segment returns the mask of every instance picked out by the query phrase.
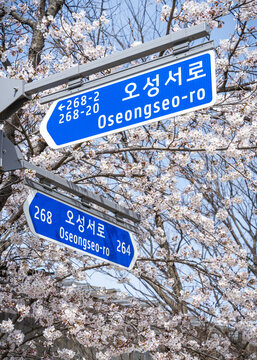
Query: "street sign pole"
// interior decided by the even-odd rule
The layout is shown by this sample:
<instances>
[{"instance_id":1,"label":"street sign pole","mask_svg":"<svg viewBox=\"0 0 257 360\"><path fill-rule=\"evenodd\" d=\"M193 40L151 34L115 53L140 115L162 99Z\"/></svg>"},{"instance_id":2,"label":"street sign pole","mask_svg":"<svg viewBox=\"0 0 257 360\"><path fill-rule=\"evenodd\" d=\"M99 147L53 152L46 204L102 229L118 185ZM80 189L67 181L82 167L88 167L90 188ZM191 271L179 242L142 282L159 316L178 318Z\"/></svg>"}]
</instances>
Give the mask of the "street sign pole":
<instances>
[{"instance_id":1,"label":"street sign pole","mask_svg":"<svg viewBox=\"0 0 257 360\"><path fill-rule=\"evenodd\" d=\"M32 191L24 204L24 212L31 231L35 235L84 254L106 261L111 264L116 265L124 269L130 270L134 265L137 255L137 251L134 239L131 233L120 226L97 217L81 209L38 191Z\"/></svg>"}]
</instances>

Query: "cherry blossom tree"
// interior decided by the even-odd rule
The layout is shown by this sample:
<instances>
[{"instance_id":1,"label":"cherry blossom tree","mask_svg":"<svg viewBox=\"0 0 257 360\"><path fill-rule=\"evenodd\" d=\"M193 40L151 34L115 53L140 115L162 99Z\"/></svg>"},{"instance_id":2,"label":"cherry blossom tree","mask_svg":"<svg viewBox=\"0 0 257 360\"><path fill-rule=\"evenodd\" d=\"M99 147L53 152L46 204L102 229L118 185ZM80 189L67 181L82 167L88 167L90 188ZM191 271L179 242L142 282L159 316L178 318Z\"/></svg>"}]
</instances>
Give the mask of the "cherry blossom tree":
<instances>
[{"instance_id":1,"label":"cherry blossom tree","mask_svg":"<svg viewBox=\"0 0 257 360\"><path fill-rule=\"evenodd\" d=\"M35 176L24 170L1 173L0 205L1 211L1 290L0 349L1 359L72 359L89 358L106 360L128 354L133 360L133 352L148 353L153 360L240 359L256 359L257 339L257 303L256 280L257 273L256 142L257 121L256 116L256 27L257 3L253 0L217 1L185 0L156 1L146 0L116 2L112 0L94 0L82 2L75 0L0 1L0 77L23 79L28 82L65 70L78 63L83 64L137 44L205 21L216 34L221 34L227 21L232 23L228 38L216 41L216 57L217 101L212 107L109 136L56 150L49 148L39 132L39 126L49 105L40 105L38 93L12 116L3 122L3 129L8 137L21 151L27 160L74 182L140 214L142 218L136 238L140 255L132 271L128 272L36 237L30 233L23 212L22 204L30 191L23 184L24 176ZM93 270L115 279L118 284L123 284L125 292L111 293L102 289L97 295L77 283L86 284ZM93 76L89 79L106 75L108 71ZM67 286L67 279L72 279L74 286ZM104 288L105 282L94 284Z\"/></svg>"}]
</instances>

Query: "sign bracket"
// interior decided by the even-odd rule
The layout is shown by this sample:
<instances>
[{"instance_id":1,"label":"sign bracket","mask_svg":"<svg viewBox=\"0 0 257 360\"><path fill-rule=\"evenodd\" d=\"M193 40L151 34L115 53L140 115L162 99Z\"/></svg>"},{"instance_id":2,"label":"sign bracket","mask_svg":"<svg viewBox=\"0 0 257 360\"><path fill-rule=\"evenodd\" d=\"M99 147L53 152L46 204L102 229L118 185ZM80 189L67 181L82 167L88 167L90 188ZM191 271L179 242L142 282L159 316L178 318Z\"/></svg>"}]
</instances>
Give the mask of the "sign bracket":
<instances>
[{"instance_id":1,"label":"sign bracket","mask_svg":"<svg viewBox=\"0 0 257 360\"><path fill-rule=\"evenodd\" d=\"M158 52L166 50L186 41L190 42L210 35L210 28L206 23L202 23L167 35L132 48L127 49L85 64L79 65L79 64L71 68L45 78L37 80L27 83L23 80L5 78L0 80L0 87L4 89L0 102L0 120L5 120L18 110L27 101L31 99L31 95L68 83L81 78L86 78L91 75L132 61L144 57L151 55Z\"/></svg>"},{"instance_id":2,"label":"sign bracket","mask_svg":"<svg viewBox=\"0 0 257 360\"><path fill-rule=\"evenodd\" d=\"M22 107L24 103L31 99L31 95L25 93L25 89L24 88L26 84L24 80L10 78L1 78L0 81L1 90L0 109L0 121L8 118L14 113Z\"/></svg>"},{"instance_id":3,"label":"sign bracket","mask_svg":"<svg viewBox=\"0 0 257 360\"><path fill-rule=\"evenodd\" d=\"M189 52L189 41L182 43L174 46L173 49L173 54L176 55L187 52L188 50Z\"/></svg>"},{"instance_id":4,"label":"sign bracket","mask_svg":"<svg viewBox=\"0 0 257 360\"><path fill-rule=\"evenodd\" d=\"M76 184L37 166L25 160L21 152L7 137L1 129L0 131L0 147L1 151L0 156L0 162L1 166L0 171L6 172L21 169L25 169L34 171L41 184L39 184L41 190L45 188L45 191L54 191L59 188L70 194L74 195L80 199L81 207L85 202L90 209L92 204L93 204L122 218L126 218L134 223L140 223L140 215L111 201L100 195L94 193L81 186Z\"/></svg>"},{"instance_id":5,"label":"sign bracket","mask_svg":"<svg viewBox=\"0 0 257 360\"><path fill-rule=\"evenodd\" d=\"M214 48L214 41L209 41L207 42L190 47L188 46L188 42L173 47L173 52L175 48L175 53L168 55L137 65L116 72L105 76L101 78L88 81L81 83L80 87L68 88L63 89L50 94L43 95L40 99L40 104L45 104L66 97L74 95L79 92L83 91L87 91L93 88L102 86L121 79L132 75L134 76L141 72L150 70L156 67L168 64L175 61L181 60L185 57L196 55L199 53L211 50Z\"/></svg>"},{"instance_id":6,"label":"sign bracket","mask_svg":"<svg viewBox=\"0 0 257 360\"><path fill-rule=\"evenodd\" d=\"M95 208L93 208L92 204L86 203L86 205L83 201L75 199L60 192L53 188L49 187L44 184L38 183L34 181L29 178L25 177L24 181L24 185L28 186L37 191L43 193L60 201L66 204L68 204L99 218L100 218L115 225L119 226L129 231L136 233L138 233L138 226L134 225L127 222L125 224L124 220L119 220L119 217L117 215L113 216L103 212Z\"/></svg>"},{"instance_id":7,"label":"sign bracket","mask_svg":"<svg viewBox=\"0 0 257 360\"><path fill-rule=\"evenodd\" d=\"M72 80L68 82L68 89L70 90L80 88L83 84L84 83L82 78L80 78L78 79Z\"/></svg>"},{"instance_id":8,"label":"sign bracket","mask_svg":"<svg viewBox=\"0 0 257 360\"><path fill-rule=\"evenodd\" d=\"M3 130L0 130L0 170L4 171L10 171L20 169L24 168L22 167L21 161L23 160L23 156L21 152L7 137Z\"/></svg>"}]
</instances>

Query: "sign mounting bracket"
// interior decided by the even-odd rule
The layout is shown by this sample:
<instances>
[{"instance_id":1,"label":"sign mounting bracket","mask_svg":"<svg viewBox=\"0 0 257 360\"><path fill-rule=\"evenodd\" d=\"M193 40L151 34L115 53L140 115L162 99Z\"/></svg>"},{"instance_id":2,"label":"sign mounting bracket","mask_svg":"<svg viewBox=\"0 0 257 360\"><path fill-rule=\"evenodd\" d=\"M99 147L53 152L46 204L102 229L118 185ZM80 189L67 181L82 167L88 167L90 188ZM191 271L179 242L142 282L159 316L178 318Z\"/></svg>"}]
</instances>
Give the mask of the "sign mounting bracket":
<instances>
[{"instance_id":1,"label":"sign mounting bracket","mask_svg":"<svg viewBox=\"0 0 257 360\"><path fill-rule=\"evenodd\" d=\"M176 55L187 52L188 50L189 52L189 41L182 43L174 46L173 49L173 54Z\"/></svg>"},{"instance_id":2,"label":"sign mounting bracket","mask_svg":"<svg viewBox=\"0 0 257 360\"><path fill-rule=\"evenodd\" d=\"M114 224L120 226L129 231L136 233L138 233L138 228L134 225L124 221L121 217L116 215L114 216L103 212L93 207L93 204L88 202L86 203L78 199L76 199L59 192L57 189L52 188L49 186L45 186L45 184L38 183L33 180L29 178L25 177L24 181L24 185L28 186L36 191L43 193L52 197L64 203L68 204L86 212L92 215Z\"/></svg>"},{"instance_id":3,"label":"sign mounting bracket","mask_svg":"<svg viewBox=\"0 0 257 360\"><path fill-rule=\"evenodd\" d=\"M82 78L86 78L91 75L104 71L140 58L148 56L158 52L166 50L186 41L190 42L210 35L210 28L205 22L167 35L157 39L147 42L136 47L117 52L109 56L101 58L97 60L80 65L78 64L68 69L45 78L27 83L23 80L5 78L0 80L0 87L4 88L0 102L0 120L5 120L22 107L24 103L30 99L32 95L67 83Z\"/></svg>"},{"instance_id":4,"label":"sign mounting bracket","mask_svg":"<svg viewBox=\"0 0 257 360\"><path fill-rule=\"evenodd\" d=\"M72 80L68 82L68 88L69 90L76 89L82 86L83 84L84 83L82 78L77 79L73 80Z\"/></svg>"},{"instance_id":5,"label":"sign mounting bracket","mask_svg":"<svg viewBox=\"0 0 257 360\"><path fill-rule=\"evenodd\" d=\"M6 172L21 169L25 169L34 171L40 182L41 189L44 188L48 191L53 191L55 188L64 190L64 191L77 197L88 204L91 208L91 203L122 218L129 220L134 223L140 223L140 215L107 199L101 195L96 194L79 185L65 179L51 172L41 168L25 160L21 152L7 137L1 129L0 131L0 147L1 151L0 156L0 164L2 164L0 171Z\"/></svg>"}]
</instances>

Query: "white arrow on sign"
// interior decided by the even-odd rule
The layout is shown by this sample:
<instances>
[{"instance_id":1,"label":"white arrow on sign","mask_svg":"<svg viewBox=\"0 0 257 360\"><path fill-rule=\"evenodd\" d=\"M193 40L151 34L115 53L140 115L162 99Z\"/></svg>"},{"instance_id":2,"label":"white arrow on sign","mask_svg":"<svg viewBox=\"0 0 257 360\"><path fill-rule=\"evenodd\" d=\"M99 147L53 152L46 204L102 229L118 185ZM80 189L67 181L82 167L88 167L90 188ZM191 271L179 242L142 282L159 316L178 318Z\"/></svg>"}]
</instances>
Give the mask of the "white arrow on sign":
<instances>
[{"instance_id":1,"label":"white arrow on sign","mask_svg":"<svg viewBox=\"0 0 257 360\"><path fill-rule=\"evenodd\" d=\"M58 108L60 111L63 111L63 108L65 108L65 106L61 104L60 104Z\"/></svg>"}]
</instances>

